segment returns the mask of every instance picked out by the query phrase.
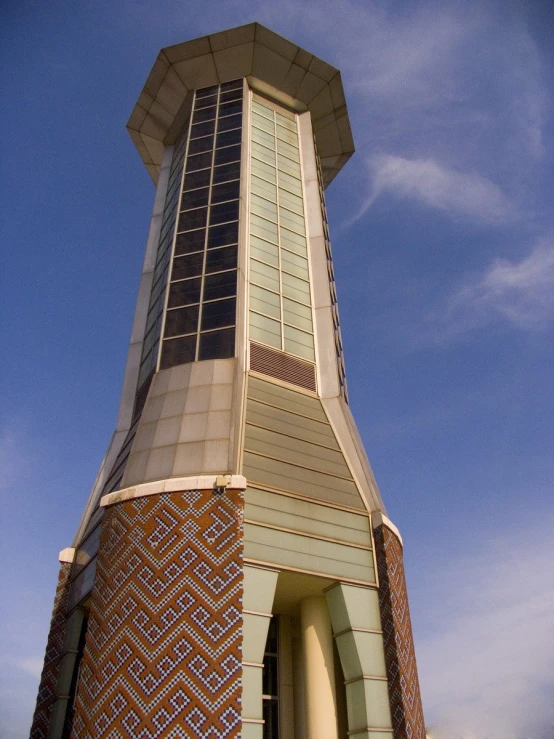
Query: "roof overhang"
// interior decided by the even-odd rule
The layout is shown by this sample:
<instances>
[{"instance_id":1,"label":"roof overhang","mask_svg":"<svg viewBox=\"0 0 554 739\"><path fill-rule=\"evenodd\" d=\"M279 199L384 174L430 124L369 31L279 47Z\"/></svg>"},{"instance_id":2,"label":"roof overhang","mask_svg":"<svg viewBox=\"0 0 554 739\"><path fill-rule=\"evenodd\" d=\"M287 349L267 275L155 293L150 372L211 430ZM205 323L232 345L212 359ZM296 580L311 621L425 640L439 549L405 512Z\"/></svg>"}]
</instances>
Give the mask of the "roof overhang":
<instances>
[{"instance_id":1,"label":"roof overhang","mask_svg":"<svg viewBox=\"0 0 554 739\"><path fill-rule=\"evenodd\" d=\"M160 51L128 122L127 127L141 157L154 182L157 183L164 147L173 144L189 115L193 90L246 76L251 87L276 99L298 112L310 111L312 123L322 167L325 187L329 184L354 152L354 145L340 73L337 69L259 24L246 25L165 48Z\"/></svg>"}]
</instances>

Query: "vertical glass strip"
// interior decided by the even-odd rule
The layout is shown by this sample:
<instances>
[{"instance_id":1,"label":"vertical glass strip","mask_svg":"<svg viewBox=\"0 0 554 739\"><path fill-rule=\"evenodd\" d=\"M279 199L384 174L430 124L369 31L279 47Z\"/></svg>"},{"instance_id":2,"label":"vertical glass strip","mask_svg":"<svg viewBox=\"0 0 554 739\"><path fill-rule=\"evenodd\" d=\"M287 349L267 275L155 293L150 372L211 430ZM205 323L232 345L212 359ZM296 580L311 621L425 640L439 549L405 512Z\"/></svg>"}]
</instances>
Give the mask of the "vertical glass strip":
<instances>
[{"instance_id":1,"label":"vertical glass strip","mask_svg":"<svg viewBox=\"0 0 554 739\"><path fill-rule=\"evenodd\" d=\"M335 344L340 392L348 404L348 395L344 359L339 317L336 286L334 272L325 199L322 173L320 160L318 154L316 141L314 136L314 145L317 168L319 192L323 224L325 247L326 252L332 315L333 320Z\"/></svg>"},{"instance_id":2,"label":"vertical glass strip","mask_svg":"<svg viewBox=\"0 0 554 739\"><path fill-rule=\"evenodd\" d=\"M250 306L249 330L251 339L313 362L315 356L309 270L297 120L296 115L284 109L278 109L253 95L250 135L251 143L250 206Z\"/></svg>"},{"instance_id":3,"label":"vertical glass strip","mask_svg":"<svg viewBox=\"0 0 554 739\"><path fill-rule=\"evenodd\" d=\"M174 240L160 363L161 369L193 361L235 356L235 342L238 233L243 94L243 80L238 80L196 91L184 167L184 176Z\"/></svg>"}]
</instances>

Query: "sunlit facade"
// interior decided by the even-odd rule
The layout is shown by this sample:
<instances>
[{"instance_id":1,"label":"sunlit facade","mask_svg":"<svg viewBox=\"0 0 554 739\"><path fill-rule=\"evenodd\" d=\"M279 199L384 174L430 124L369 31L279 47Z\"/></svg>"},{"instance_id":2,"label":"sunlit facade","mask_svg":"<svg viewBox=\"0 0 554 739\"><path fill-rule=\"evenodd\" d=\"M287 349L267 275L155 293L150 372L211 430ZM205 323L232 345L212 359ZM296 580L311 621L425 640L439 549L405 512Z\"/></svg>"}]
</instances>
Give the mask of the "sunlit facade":
<instances>
[{"instance_id":1,"label":"sunlit facade","mask_svg":"<svg viewBox=\"0 0 554 739\"><path fill-rule=\"evenodd\" d=\"M340 73L328 64L256 23L161 50L129 121L128 129L157 188L116 428L72 545L60 552L60 577L31 737L242 737L248 739L394 739L425 736L398 530L388 519L349 407L324 191L354 150Z\"/></svg>"}]
</instances>

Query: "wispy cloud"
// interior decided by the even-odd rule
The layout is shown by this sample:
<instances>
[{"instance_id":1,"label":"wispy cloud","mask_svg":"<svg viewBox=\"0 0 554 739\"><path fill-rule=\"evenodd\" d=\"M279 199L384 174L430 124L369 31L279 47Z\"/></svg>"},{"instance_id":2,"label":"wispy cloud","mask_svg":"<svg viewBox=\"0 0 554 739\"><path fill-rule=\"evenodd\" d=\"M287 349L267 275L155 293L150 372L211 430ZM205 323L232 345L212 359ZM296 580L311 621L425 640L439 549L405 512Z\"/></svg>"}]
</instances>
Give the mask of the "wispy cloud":
<instances>
[{"instance_id":1,"label":"wispy cloud","mask_svg":"<svg viewBox=\"0 0 554 739\"><path fill-rule=\"evenodd\" d=\"M516 210L502 191L500 187L475 173L466 173L442 166L430 159L411 159L385 154L373 156L369 163L372 180L372 192L358 217L364 213L381 194L390 193L402 198L412 199L426 206L444 211L452 215L469 217L487 223L495 224L508 222L516 218Z\"/></svg>"},{"instance_id":2,"label":"wispy cloud","mask_svg":"<svg viewBox=\"0 0 554 739\"><path fill-rule=\"evenodd\" d=\"M36 460L29 450L29 446L24 424L16 418L0 427L0 493L10 490L17 481L28 474L31 465Z\"/></svg>"},{"instance_id":3,"label":"wispy cloud","mask_svg":"<svg viewBox=\"0 0 554 739\"><path fill-rule=\"evenodd\" d=\"M472 275L452 294L443 313L434 315L432 322L441 325L447 336L458 335L499 320L504 320L519 328L537 330L545 327L554 317L554 238L540 240L527 256L518 261L510 261L506 259L496 259L480 274Z\"/></svg>"},{"instance_id":4,"label":"wispy cloud","mask_svg":"<svg viewBox=\"0 0 554 739\"><path fill-rule=\"evenodd\" d=\"M435 561L436 579L433 590L433 611L429 613L428 633L417 641L419 668L427 720L433 737L444 739L516 739L550 737L554 724L554 706L551 693L554 682L554 653L550 647L554 642L554 547L551 536L552 521L549 517L527 522L527 526L490 537L490 531L469 537L468 549L473 545L475 553L449 562L438 569Z\"/></svg>"},{"instance_id":5,"label":"wispy cloud","mask_svg":"<svg viewBox=\"0 0 554 739\"><path fill-rule=\"evenodd\" d=\"M393 158L374 157L377 152L394 152L397 160L404 160L404 175L420 173L436 181L445 176L448 192L444 199L426 189L417 201L487 223L506 223L506 195L493 183L501 183L510 200L520 200L527 193L526 187L534 167L543 154L543 125L548 96L539 50L528 29L524 12L513 4L499 6L474 0L469 4L424 2L404 6L352 0L306 0L301 4L288 0L258 4L257 18L338 65L350 94L348 100L357 148L372 158L373 167L391 165ZM487 198L482 208L474 201L481 191ZM455 185L463 187L459 197L455 197ZM242 4L252 12L250 1ZM359 181L354 190L362 190ZM408 198L413 189L403 193Z\"/></svg>"}]
</instances>

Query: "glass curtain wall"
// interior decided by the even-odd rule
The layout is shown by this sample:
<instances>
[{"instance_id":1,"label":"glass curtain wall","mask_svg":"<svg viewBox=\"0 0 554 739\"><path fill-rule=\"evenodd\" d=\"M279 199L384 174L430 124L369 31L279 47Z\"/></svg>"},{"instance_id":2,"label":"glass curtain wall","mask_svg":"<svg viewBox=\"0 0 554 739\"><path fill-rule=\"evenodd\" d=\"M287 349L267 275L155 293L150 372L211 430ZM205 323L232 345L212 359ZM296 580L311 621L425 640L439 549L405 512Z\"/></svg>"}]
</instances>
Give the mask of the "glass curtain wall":
<instances>
[{"instance_id":1,"label":"glass curtain wall","mask_svg":"<svg viewBox=\"0 0 554 739\"><path fill-rule=\"evenodd\" d=\"M198 360L232 357L235 352L237 261L243 95L243 80L238 80L196 91L185 163L185 171L174 245L160 365L161 369Z\"/></svg>"},{"instance_id":2,"label":"glass curtain wall","mask_svg":"<svg viewBox=\"0 0 554 739\"><path fill-rule=\"evenodd\" d=\"M250 276L249 329L250 339L313 362L315 357L309 271L297 118L294 114L255 95L252 101L251 130L250 219Z\"/></svg>"}]
</instances>

